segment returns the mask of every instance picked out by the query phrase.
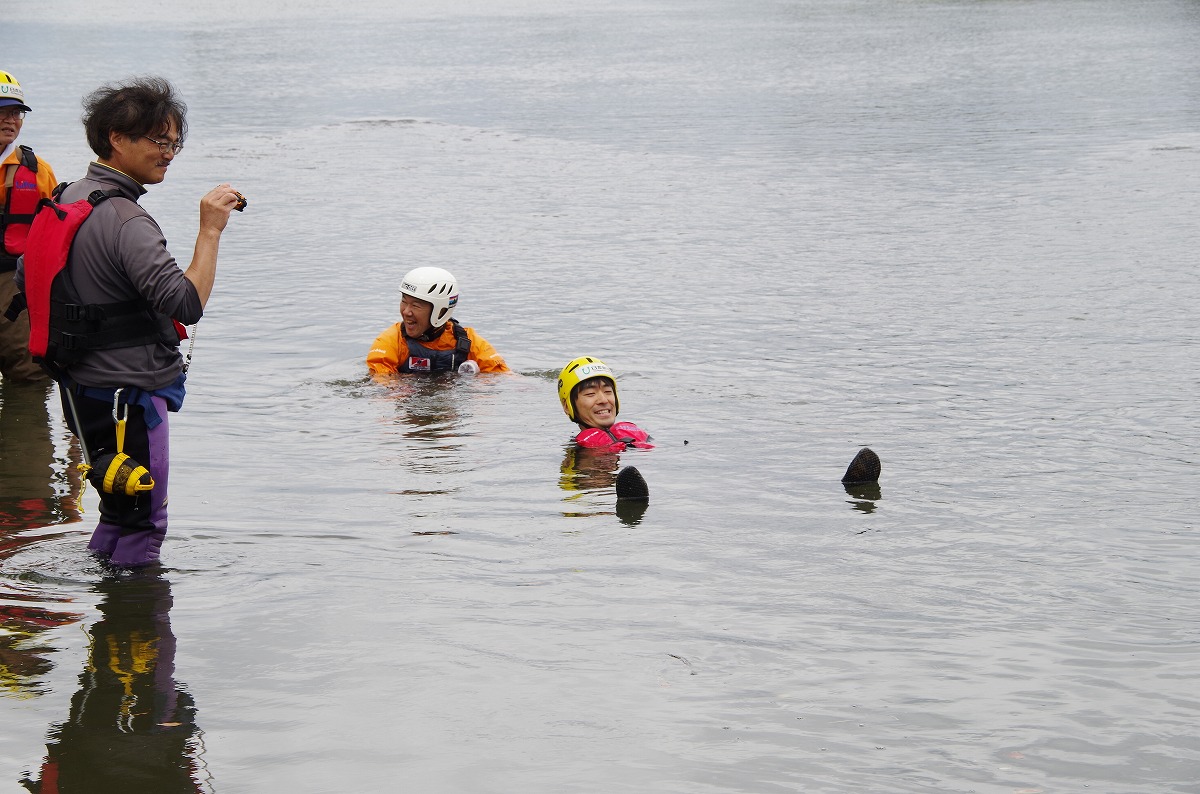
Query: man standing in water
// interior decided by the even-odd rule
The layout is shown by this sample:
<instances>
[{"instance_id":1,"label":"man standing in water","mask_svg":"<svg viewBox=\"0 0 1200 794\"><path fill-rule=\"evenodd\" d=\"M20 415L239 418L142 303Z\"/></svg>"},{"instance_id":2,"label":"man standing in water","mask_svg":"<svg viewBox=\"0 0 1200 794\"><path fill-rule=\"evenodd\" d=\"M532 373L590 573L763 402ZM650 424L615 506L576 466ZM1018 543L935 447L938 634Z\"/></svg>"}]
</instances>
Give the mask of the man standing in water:
<instances>
[{"instance_id":1,"label":"man standing in water","mask_svg":"<svg viewBox=\"0 0 1200 794\"><path fill-rule=\"evenodd\" d=\"M229 184L220 184L200 199L199 230L189 267L181 272L156 222L137 202L147 185L160 183L187 136L186 107L171 84L162 78L144 77L102 87L83 99L86 140L97 156L82 179L65 187L58 204L86 213L72 239L66 214L44 209L37 215L16 279L30 303L31 351L51 367L59 384L66 422L82 442L100 497L100 518L88 549L117 567L141 567L157 561L167 529L168 411L178 411L184 398L185 366L178 349L183 325L198 322L214 285L219 242L232 210L245 202Z\"/></svg>"},{"instance_id":2,"label":"man standing in water","mask_svg":"<svg viewBox=\"0 0 1200 794\"><path fill-rule=\"evenodd\" d=\"M26 103L23 89L13 76L0 69L0 179L0 267L0 377L16 381L38 381L48 383L44 371L32 361L28 350L29 326L27 319L21 315L11 321L2 315L17 292L14 277L18 257L24 253L27 236L38 202L51 194L58 181L51 167L28 147L16 143L23 126L24 116L32 110Z\"/></svg>"}]
</instances>

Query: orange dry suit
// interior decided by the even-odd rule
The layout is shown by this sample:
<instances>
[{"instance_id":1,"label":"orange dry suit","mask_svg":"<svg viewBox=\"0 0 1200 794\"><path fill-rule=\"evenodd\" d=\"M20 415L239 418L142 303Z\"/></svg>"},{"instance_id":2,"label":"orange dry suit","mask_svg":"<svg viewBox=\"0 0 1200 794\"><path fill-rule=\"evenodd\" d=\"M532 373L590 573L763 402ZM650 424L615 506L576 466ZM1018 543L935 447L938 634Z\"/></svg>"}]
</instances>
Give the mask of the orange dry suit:
<instances>
[{"instance_id":1,"label":"orange dry suit","mask_svg":"<svg viewBox=\"0 0 1200 794\"><path fill-rule=\"evenodd\" d=\"M0 273L15 270L16 258L24 253L29 230L41 198L50 195L55 183L55 177L48 165L39 162L31 147L20 145L10 161L3 166L4 201L0 208Z\"/></svg>"}]
</instances>

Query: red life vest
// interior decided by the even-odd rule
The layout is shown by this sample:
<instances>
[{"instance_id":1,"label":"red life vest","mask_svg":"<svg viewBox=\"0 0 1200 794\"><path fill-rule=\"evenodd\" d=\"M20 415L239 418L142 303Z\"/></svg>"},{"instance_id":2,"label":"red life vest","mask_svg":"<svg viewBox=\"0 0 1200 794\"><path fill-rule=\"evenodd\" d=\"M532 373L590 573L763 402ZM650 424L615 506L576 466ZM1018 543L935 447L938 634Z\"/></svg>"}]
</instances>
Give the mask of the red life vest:
<instances>
[{"instance_id":1,"label":"red life vest","mask_svg":"<svg viewBox=\"0 0 1200 794\"><path fill-rule=\"evenodd\" d=\"M639 448L653 448L650 435L631 422L617 422L609 428L585 428L578 433L575 440L580 446L590 448L605 449L611 452L619 452L625 450L628 445Z\"/></svg>"},{"instance_id":2,"label":"red life vest","mask_svg":"<svg viewBox=\"0 0 1200 794\"><path fill-rule=\"evenodd\" d=\"M24 297L30 320L29 349L32 357L58 377L57 368L77 362L87 351L135 346L159 342L175 347L187 335L182 325L155 311L143 298L104 304L86 304L82 302L66 268L71 246L80 227L100 202L122 194L118 191L95 190L85 199L62 205L48 198L41 201L32 225L24 258Z\"/></svg>"},{"instance_id":3,"label":"red life vest","mask_svg":"<svg viewBox=\"0 0 1200 794\"><path fill-rule=\"evenodd\" d=\"M5 203L0 214L0 230L3 234L1 255L14 259L24 253L29 230L35 215L40 198L37 181L37 158L29 147L21 145L19 162L5 167L4 179L7 190Z\"/></svg>"},{"instance_id":4,"label":"red life vest","mask_svg":"<svg viewBox=\"0 0 1200 794\"><path fill-rule=\"evenodd\" d=\"M27 254L24 265L26 303L31 327L29 349L32 356L44 358L48 350L50 321L51 289L55 279L65 267L70 248L78 229L97 204L114 194L94 191L87 199L63 205L48 201L47 212L39 212L33 221L37 243Z\"/></svg>"}]
</instances>

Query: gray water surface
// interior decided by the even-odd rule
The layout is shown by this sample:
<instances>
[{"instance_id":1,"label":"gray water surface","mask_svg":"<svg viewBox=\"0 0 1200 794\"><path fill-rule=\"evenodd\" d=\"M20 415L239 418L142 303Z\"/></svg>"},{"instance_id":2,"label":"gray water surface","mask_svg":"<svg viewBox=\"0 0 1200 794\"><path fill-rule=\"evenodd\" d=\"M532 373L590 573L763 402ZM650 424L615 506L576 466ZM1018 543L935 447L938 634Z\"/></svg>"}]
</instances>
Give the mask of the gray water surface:
<instances>
[{"instance_id":1,"label":"gray water surface","mask_svg":"<svg viewBox=\"0 0 1200 794\"><path fill-rule=\"evenodd\" d=\"M67 179L78 179L90 158L78 124L79 98L105 80L159 72L178 84L190 106L188 146L144 201L186 264L201 194L227 180L251 200L223 237L217 287L197 334L185 410L172 417L171 525L160 578L111 583L84 552L96 504L89 488L79 523L69 465L76 456L53 396L0 384L0 791L70 770L89 781L69 791L139 791L118 744L155 759L146 792L1200 792L1200 586L1194 505L1200 360L1195 218L1200 182L1199 4L1186 0L606 2L282 2L143 5L19 1L4 25L33 46L3 56L35 106L21 135ZM420 264L449 268L461 281L460 318L494 343L515 375L371 383L362 362L372 339L397 317L399 276ZM651 431L658 446L596 463L575 460L553 382L561 365L582 353L602 357L618 372L622 415ZM651 486L645 513L616 510L612 472L636 464ZM863 444L884 459L880 488L848 491L838 479Z\"/></svg>"}]
</instances>

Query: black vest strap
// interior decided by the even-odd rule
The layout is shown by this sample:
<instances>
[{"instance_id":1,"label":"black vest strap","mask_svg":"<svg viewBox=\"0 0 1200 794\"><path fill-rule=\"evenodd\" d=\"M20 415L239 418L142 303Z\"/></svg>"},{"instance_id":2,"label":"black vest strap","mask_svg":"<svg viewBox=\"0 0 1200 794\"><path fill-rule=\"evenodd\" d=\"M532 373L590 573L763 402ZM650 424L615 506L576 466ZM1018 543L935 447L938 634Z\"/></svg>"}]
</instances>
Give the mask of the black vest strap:
<instances>
[{"instance_id":1,"label":"black vest strap","mask_svg":"<svg viewBox=\"0 0 1200 794\"><path fill-rule=\"evenodd\" d=\"M37 158L31 147L24 145L19 145L20 154L19 157L21 164L36 173L38 170L38 163Z\"/></svg>"},{"instance_id":2,"label":"black vest strap","mask_svg":"<svg viewBox=\"0 0 1200 794\"><path fill-rule=\"evenodd\" d=\"M451 318L452 329L456 339L455 355L452 361L452 369L456 371L458 367L468 359L471 348L471 341L464 327Z\"/></svg>"},{"instance_id":3,"label":"black vest strap","mask_svg":"<svg viewBox=\"0 0 1200 794\"><path fill-rule=\"evenodd\" d=\"M24 292L17 292L12 299L3 316L10 322L15 322L19 315L27 309L27 301ZM1 268L0 272L4 272Z\"/></svg>"},{"instance_id":4,"label":"black vest strap","mask_svg":"<svg viewBox=\"0 0 1200 794\"><path fill-rule=\"evenodd\" d=\"M408 347L408 357L402 361L398 372L412 372L407 363L414 358L429 359L429 369L420 371L436 372L457 371L458 367L469 358L471 347L470 338L465 328L451 317L449 321L456 341L454 348L445 350L434 350L425 346L420 339L403 337ZM435 334L431 330L430 335L436 338L441 336L441 331Z\"/></svg>"}]
</instances>

